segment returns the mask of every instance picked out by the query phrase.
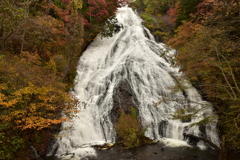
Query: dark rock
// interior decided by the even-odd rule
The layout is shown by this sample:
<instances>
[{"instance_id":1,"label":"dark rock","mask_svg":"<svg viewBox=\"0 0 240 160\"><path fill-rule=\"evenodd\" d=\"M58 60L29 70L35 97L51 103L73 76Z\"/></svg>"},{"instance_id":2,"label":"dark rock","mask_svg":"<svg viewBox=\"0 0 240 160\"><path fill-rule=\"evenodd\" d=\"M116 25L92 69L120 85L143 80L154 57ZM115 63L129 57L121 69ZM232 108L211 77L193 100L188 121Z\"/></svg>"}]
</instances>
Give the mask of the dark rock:
<instances>
[{"instance_id":1,"label":"dark rock","mask_svg":"<svg viewBox=\"0 0 240 160\"><path fill-rule=\"evenodd\" d=\"M200 125L199 126L199 130L204 134L206 134L206 125L202 124Z\"/></svg>"},{"instance_id":2,"label":"dark rock","mask_svg":"<svg viewBox=\"0 0 240 160\"><path fill-rule=\"evenodd\" d=\"M161 121L159 124L159 135L161 135L161 137L166 137L166 130L168 123L167 121Z\"/></svg>"},{"instance_id":3,"label":"dark rock","mask_svg":"<svg viewBox=\"0 0 240 160\"><path fill-rule=\"evenodd\" d=\"M123 81L119 83L118 88L117 86L114 92L113 99L114 104L112 109L111 112L111 117L113 124L115 124L117 120L120 116L120 112L121 108L126 114L130 114L131 112L130 106L131 107L133 107L138 111L136 106L134 102L134 95L131 88L128 83L127 81Z\"/></svg>"}]
</instances>

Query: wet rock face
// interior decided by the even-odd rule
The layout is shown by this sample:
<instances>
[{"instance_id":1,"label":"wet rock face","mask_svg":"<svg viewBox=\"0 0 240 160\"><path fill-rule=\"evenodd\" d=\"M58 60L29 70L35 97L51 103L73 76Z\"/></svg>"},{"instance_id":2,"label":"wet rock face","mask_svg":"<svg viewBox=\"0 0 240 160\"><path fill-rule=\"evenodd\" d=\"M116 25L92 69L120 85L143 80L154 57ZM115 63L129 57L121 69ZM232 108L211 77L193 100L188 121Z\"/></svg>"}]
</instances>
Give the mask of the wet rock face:
<instances>
[{"instance_id":1,"label":"wet rock face","mask_svg":"<svg viewBox=\"0 0 240 160\"><path fill-rule=\"evenodd\" d=\"M128 83L129 82L123 81L119 83L118 87L116 87L114 92L113 99L114 105L111 111L111 117L113 124L115 124L120 115L120 109L123 109L126 114L129 114L131 112L130 107L134 107L137 111L137 108L134 102L134 98L133 93Z\"/></svg>"}]
</instances>

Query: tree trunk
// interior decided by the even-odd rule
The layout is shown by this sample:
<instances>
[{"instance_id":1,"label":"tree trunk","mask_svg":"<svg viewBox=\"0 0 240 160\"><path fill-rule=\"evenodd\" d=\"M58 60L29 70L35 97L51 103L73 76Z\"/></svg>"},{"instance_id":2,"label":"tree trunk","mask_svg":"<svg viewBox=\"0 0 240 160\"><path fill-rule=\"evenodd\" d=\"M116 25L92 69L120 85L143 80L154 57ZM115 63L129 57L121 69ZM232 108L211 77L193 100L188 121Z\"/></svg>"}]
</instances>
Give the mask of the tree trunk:
<instances>
[{"instance_id":1,"label":"tree trunk","mask_svg":"<svg viewBox=\"0 0 240 160\"><path fill-rule=\"evenodd\" d=\"M227 152L225 146L225 138L224 134L222 137L222 141L221 148L220 148L209 140L205 138L200 137L190 134L183 133L183 136L192 138L196 139L201 140L207 143L220 153L218 155L218 160L227 160Z\"/></svg>"},{"instance_id":2,"label":"tree trunk","mask_svg":"<svg viewBox=\"0 0 240 160\"><path fill-rule=\"evenodd\" d=\"M200 137L190 134L188 134L184 133L183 136L185 137L189 137L195 139L201 140L209 144L210 145L216 150L220 152L222 150L220 148L209 140L205 138Z\"/></svg>"},{"instance_id":3,"label":"tree trunk","mask_svg":"<svg viewBox=\"0 0 240 160\"><path fill-rule=\"evenodd\" d=\"M222 148L219 154L218 160L227 160L227 152L225 146L225 137L223 134L222 139L221 148Z\"/></svg>"},{"instance_id":4,"label":"tree trunk","mask_svg":"<svg viewBox=\"0 0 240 160\"><path fill-rule=\"evenodd\" d=\"M225 146L225 137L223 134L222 139L221 148L220 148L212 142L209 140L205 138L200 137L190 134L188 134L184 133L183 136L186 137L192 138L194 139L201 140L207 143L211 146L216 150L219 152L218 160L227 160L227 154L226 150L224 146Z\"/></svg>"}]
</instances>

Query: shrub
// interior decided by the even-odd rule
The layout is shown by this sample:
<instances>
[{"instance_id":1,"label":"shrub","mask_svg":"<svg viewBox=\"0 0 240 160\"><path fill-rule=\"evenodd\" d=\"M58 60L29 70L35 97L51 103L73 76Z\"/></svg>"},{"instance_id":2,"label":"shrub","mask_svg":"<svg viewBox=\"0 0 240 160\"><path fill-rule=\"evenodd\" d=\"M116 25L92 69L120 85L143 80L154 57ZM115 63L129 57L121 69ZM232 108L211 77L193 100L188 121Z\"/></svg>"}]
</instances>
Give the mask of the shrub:
<instances>
[{"instance_id":1,"label":"shrub","mask_svg":"<svg viewBox=\"0 0 240 160\"><path fill-rule=\"evenodd\" d=\"M120 116L116 124L116 128L117 134L118 135L120 139L120 143L122 143L125 149L134 148L147 143L152 143L152 141L146 137L144 135L144 130L141 126L138 121L137 114L137 112L135 108L131 107L131 114L127 114L123 111L125 110L121 110Z\"/></svg>"}]
</instances>

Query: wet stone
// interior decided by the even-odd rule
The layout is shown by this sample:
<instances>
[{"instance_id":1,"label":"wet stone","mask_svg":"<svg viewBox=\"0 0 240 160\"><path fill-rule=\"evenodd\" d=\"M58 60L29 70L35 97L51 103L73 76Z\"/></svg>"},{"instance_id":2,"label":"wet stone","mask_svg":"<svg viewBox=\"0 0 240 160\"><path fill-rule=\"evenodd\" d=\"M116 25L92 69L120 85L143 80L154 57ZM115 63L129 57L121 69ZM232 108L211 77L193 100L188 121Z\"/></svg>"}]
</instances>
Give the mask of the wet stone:
<instances>
[{"instance_id":1,"label":"wet stone","mask_svg":"<svg viewBox=\"0 0 240 160\"><path fill-rule=\"evenodd\" d=\"M121 81L118 86L117 88L116 86L113 96L113 100L114 104L112 109L111 112L111 117L113 124L115 124L117 120L120 116L120 110L123 109L126 114L129 114L131 112L130 107L134 107L137 111L137 108L134 102L134 95L127 81Z\"/></svg>"}]
</instances>

